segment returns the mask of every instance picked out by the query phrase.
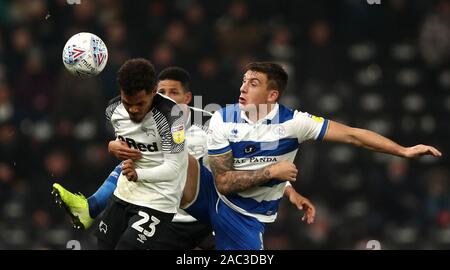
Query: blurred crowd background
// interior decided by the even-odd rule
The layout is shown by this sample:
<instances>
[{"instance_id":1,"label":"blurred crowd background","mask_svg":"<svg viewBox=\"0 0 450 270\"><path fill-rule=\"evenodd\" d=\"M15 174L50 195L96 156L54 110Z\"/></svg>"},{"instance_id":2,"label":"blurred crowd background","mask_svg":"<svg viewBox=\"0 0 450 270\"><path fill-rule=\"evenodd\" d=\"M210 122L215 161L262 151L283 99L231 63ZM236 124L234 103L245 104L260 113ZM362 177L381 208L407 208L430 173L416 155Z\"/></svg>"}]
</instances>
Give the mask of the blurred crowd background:
<instances>
[{"instance_id":1,"label":"blurred crowd background","mask_svg":"<svg viewBox=\"0 0 450 270\"><path fill-rule=\"evenodd\" d=\"M0 249L65 249L68 240L80 240L82 250L96 248L92 231L80 232L71 228L69 220L62 209L58 209L50 194L52 182L58 181L73 191L91 195L119 161L107 153L107 142L114 137L104 117L104 109L108 100L117 95L116 72L125 60L132 57L147 57L154 63L158 71L167 66L178 65L191 71L194 94L203 97L203 107L210 103L226 104L236 102L245 64L253 60L270 60L282 63L290 74L289 84L282 101L292 107L354 126L371 129L408 146L420 143L431 144L443 151L444 157L406 160L338 144L304 143L296 161L301 173L294 187L314 202L318 209L315 225L301 223L301 213L286 201L282 204L277 222L266 227L266 249L365 249L368 240L378 240L382 249L450 249L450 165L448 157L450 127L450 0L381 0L381 5L369 5L366 0L314 1L293 0L207 1L184 0L160 1L80 0L81 4L68 4L66 0L0 0ZM95 33L104 40L109 50L109 60L105 69L98 77L87 79L74 78L65 70L61 59L62 49L69 36L82 31Z\"/></svg>"}]
</instances>

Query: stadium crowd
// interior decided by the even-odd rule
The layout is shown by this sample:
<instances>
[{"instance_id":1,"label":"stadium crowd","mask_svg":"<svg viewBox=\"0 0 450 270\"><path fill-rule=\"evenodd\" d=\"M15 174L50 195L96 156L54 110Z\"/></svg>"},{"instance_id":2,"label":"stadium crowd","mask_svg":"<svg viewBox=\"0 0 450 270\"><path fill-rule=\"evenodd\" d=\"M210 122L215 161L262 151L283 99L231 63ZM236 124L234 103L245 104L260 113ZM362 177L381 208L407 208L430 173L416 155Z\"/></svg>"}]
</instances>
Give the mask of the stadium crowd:
<instances>
[{"instance_id":1,"label":"stadium crowd","mask_svg":"<svg viewBox=\"0 0 450 270\"><path fill-rule=\"evenodd\" d=\"M182 66L191 72L193 93L199 97L193 105L204 107L210 103L231 104L237 101L243 66L251 60L278 61L286 67L290 75L289 84L282 101L289 106L348 124L376 131L405 145L411 145L421 142L437 146L443 153L443 157L409 161L336 144L321 145L312 143L302 145L296 163L301 171L294 187L317 205L317 220L312 226L301 222L301 214L288 203L282 204L277 222L268 226L265 237L266 249L365 249L367 240L378 240L385 249L450 249L450 163L447 157L450 131L450 0L382 0L381 6L361 0L326 1L253 0L245 1L206 1L185 0L161 1L80 0L81 4L67 4L71 1L13 0L0 2L0 249L65 249L69 239L79 240L83 249L96 248L92 233L73 230L64 212L57 208L50 194L52 182L59 182L74 191L91 195L118 162L107 150L107 143L113 135L105 120L104 111L108 100L117 95L116 71L125 60L132 57L146 57L154 63L158 71L172 65ZM98 77L86 79L75 78L65 70L61 60L62 48L69 37L78 32L92 32L103 39L109 50L108 65Z\"/></svg>"}]
</instances>

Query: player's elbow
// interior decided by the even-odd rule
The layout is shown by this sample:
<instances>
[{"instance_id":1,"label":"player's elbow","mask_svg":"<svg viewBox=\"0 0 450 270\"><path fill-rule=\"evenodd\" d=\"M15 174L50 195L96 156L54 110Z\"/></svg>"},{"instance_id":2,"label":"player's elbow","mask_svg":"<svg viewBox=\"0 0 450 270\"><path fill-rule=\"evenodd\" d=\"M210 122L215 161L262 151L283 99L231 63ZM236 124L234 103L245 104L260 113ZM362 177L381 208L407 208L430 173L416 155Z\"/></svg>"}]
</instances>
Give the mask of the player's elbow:
<instances>
[{"instance_id":1,"label":"player's elbow","mask_svg":"<svg viewBox=\"0 0 450 270\"><path fill-rule=\"evenodd\" d=\"M363 135L364 137L364 133L362 129L354 128L350 128L345 139L345 141L348 145L349 144L356 146L362 146L362 144L361 139Z\"/></svg>"},{"instance_id":2,"label":"player's elbow","mask_svg":"<svg viewBox=\"0 0 450 270\"><path fill-rule=\"evenodd\" d=\"M226 195L230 193L231 193L230 185L227 182L224 176L220 175L217 175L215 178L216 187L218 192L221 194Z\"/></svg>"}]
</instances>

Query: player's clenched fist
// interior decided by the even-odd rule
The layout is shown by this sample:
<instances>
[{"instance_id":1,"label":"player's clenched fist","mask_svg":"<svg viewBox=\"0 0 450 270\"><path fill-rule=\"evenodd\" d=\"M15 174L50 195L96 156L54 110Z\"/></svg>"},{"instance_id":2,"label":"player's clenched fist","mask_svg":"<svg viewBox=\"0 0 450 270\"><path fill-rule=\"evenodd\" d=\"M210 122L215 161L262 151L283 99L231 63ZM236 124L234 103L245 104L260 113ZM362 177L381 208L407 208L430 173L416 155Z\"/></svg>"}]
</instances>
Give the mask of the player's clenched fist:
<instances>
[{"instance_id":1,"label":"player's clenched fist","mask_svg":"<svg viewBox=\"0 0 450 270\"><path fill-rule=\"evenodd\" d=\"M127 180L135 182L136 180L137 182L137 174L135 168L134 162L130 159L126 159L122 164L122 173L125 177L126 175Z\"/></svg>"}]
</instances>

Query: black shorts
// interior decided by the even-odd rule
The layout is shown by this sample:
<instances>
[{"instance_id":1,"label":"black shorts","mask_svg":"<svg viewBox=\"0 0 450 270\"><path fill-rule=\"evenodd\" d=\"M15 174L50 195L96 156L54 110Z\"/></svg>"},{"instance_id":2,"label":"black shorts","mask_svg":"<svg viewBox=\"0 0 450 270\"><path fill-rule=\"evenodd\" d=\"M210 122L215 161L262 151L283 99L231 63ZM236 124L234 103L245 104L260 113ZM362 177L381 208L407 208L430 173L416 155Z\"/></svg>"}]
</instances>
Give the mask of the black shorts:
<instances>
[{"instance_id":1,"label":"black shorts","mask_svg":"<svg viewBox=\"0 0 450 270\"><path fill-rule=\"evenodd\" d=\"M187 250L198 249L209 250L214 249L215 245L211 227L207 226L197 220L196 222L173 222L168 225L168 230L165 230L164 233L158 240L162 242L161 245L165 246L172 250Z\"/></svg>"},{"instance_id":2,"label":"black shorts","mask_svg":"<svg viewBox=\"0 0 450 270\"><path fill-rule=\"evenodd\" d=\"M154 249L169 249L171 248L159 239L168 235L169 226L175 214L161 212L154 209L135 205L121 200L113 195L109 201L107 207L104 211L95 234L98 239L99 249L139 249L143 250Z\"/></svg>"}]
</instances>

